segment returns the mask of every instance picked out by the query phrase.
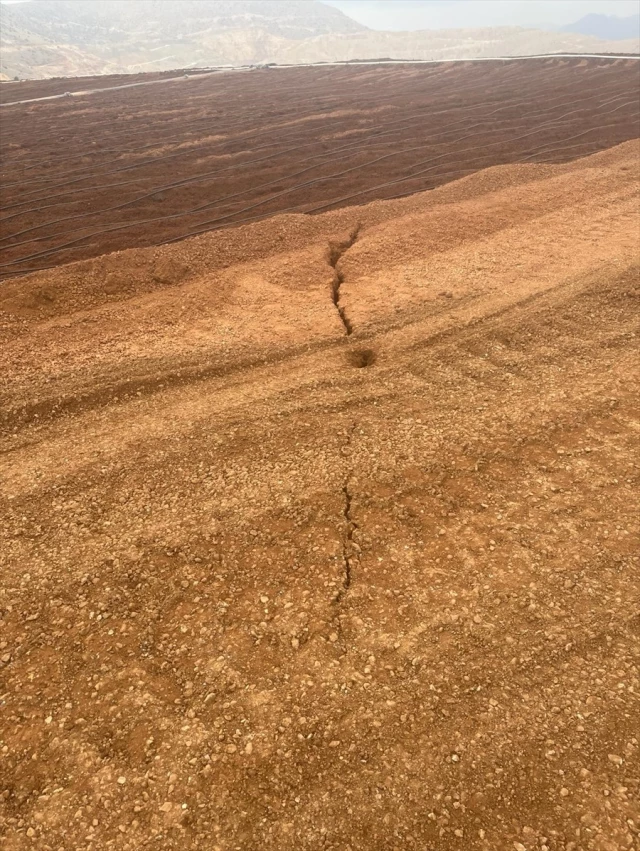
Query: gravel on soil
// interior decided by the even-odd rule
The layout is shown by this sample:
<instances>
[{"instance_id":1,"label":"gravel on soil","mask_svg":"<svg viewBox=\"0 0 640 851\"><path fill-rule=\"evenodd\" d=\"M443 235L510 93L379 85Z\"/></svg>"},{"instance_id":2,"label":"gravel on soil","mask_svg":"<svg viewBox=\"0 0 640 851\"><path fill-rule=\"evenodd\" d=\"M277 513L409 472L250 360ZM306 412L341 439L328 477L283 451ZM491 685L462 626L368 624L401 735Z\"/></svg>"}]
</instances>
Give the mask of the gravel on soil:
<instances>
[{"instance_id":1,"label":"gravel on soil","mask_svg":"<svg viewBox=\"0 0 640 851\"><path fill-rule=\"evenodd\" d=\"M137 851L144 848L258 851L615 851L636 849L640 824L640 654L638 477L638 141L631 141L569 164L495 166L428 192L310 216L289 214L163 246L135 248L8 280L0 287L0 818L7 851Z\"/></svg>"}]
</instances>

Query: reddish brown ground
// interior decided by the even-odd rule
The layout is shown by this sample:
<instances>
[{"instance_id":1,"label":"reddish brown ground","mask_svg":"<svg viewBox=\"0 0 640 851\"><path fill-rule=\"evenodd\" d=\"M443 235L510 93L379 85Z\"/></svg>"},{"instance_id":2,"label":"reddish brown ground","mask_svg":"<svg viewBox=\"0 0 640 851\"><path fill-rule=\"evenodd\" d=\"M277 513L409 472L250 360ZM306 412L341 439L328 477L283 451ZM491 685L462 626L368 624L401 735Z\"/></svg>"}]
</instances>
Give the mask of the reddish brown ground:
<instances>
[{"instance_id":1,"label":"reddish brown ground","mask_svg":"<svg viewBox=\"0 0 640 851\"><path fill-rule=\"evenodd\" d=\"M139 249L5 282L0 291L1 470L0 625L2 831L7 851L152 848L212 851L618 851L637 847L640 812L638 425L638 143L630 142L569 165L504 165L420 195L312 216L290 215L197 237L175 246Z\"/></svg>"},{"instance_id":2,"label":"reddish brown ground","mask_svg":"<svg viewBox=\"0 0 640 851\"><path fill-rule=\"evenodd\" d=\"M108 88L158 80L172 79L179 75L187 74L191 76L210 73L201 69L178 69L169 71L140 73L134 74L119 74L77 77L66 77L36 80L11 81L0 84L0 104L8 104L35 98L47 97L66 93Z\"/></svg>"},{"instance_id":3,"label":"reddish brown ground","mask_svg":"<svg viewBox=\"0 0 640 851\"><path fill-rule=\"evenodd\" d=\"M192 233L290 211L311 212L429 189L487 166L511 162L571 160L640 135L639 61L545 59L506 63L494 62L412 66L291 69L221 74L2 109L2 185L0 277L134 246L154 245ZM59 91L59 81L50 81L51 91ZM39 82L37 92L46 92L46 82Z\"/></svg>"}]
</instances>

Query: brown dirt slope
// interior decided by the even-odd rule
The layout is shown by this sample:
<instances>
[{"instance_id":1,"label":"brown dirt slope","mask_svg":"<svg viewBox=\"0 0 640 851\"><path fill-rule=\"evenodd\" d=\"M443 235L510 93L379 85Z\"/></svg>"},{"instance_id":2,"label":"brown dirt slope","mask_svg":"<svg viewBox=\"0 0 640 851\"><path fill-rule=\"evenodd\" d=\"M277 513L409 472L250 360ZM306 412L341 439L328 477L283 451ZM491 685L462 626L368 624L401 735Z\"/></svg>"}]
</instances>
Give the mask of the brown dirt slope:
<instances>
[{"instance_id":1,"label":"brown dirt slope","mask_svg":"<svg viewBox=\"0 0 640 851\"><path fill-rule=\"evenodd\" d=\"M6 849L357 849L611 851L636 847L639 825L638 748L639 744L638 477L638 143L630 142L570 164L494 167L430 192L312 216L290 215L204 235L173 246L132 250L4 282L1 292L2 538L0 544L2 821Z\"/></svg>"},{"instance_id":2,"label":"brown dirt slope","mask_svg":"<svg viewBox=\"0 0 640 851\"><path fill-rule=\"evenodd\" d=\"M127 248L155 245L199 232L269 217L279 212L314 212L427 190L488 166L517 162L566 162L640 136L640 62L633 60L547 60L506 63L460 63L420 66L316 68L219 74L3 108L0 232L0 278ZM42 96L59 93L59 80L41 87ZM35 96L33 85L25 90L26 98ZM96 81L85 81L84 89L92 89ZM12 99L18 86L8 86Z\"/></svg>"}]
</instances>

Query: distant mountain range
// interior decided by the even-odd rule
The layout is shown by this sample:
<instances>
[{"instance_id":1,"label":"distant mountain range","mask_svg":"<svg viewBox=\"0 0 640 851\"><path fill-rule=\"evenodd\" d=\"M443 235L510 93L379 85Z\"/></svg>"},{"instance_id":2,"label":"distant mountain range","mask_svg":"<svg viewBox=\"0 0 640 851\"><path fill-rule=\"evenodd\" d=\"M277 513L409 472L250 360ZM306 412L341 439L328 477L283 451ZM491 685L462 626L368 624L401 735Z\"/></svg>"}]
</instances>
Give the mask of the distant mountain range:
<instances>
[{"instance_id":1,"label":"distant mountain range","mask_svg":"<svg viewBox=\"0 0 640 851\"><path fill-rule=\"evenodd\" d=\"M1 23L0 42L2 49L0 72L9 77L32 77L159 70L218 62L233 63L261 55L274 39L296 42L317 36L356 33L366 29L333 7L305 0L32 0L24 3L0 6ZM254 32L253 38L238 40L237 33Z\"/></svg>"},{"instance_id":2,"label":"distant mountain range","mask_svg":"<svg viewBox=\"0 0 640 851\"><path fill-rule=\"evenodd\" d=\"M142 72L225 64L291 63L387 58L410 59L449 59L568 52L640 52L640 38L604 41L587 32L555 32L508 27L404 32L380 32L367 29L331 6L312 0L33 0L29 2L0 6L0 79L16 79Z\"/></svg>"},{"instance_id":3,"label":"distant mountain range","mask_svg":"<svg viewBox=\"0 0 640 851\"><path fill-rule=\"evenodd\" d=\"M640 14L627 17L620 17L595 14L589 14L576 22L562 27L559 31L570 33L575 33L588 36L593 36L605 40L617 40L636 39L640 38Z\"/></svg>"}]
</instances>

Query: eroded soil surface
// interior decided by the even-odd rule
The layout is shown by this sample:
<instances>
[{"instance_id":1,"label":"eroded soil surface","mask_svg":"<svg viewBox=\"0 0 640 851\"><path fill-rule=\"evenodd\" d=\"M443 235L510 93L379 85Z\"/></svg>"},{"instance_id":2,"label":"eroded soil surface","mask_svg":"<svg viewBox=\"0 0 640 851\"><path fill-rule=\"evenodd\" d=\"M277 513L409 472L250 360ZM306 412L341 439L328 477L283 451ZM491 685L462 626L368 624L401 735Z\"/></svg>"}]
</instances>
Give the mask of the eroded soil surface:
<instances>
[{"instance_id":1,"label":"eroded soil surface","mask_svg":"<svg viewBox=\"0 0 640 851\"><path fill-rule=\"evenodd\" d=\"M175 79L178 75L192 77L211 72L201 69L179 69L167 71L124 74L106 74L95 76L58 77L54 78L33 80L8 81L0 85L0 104L10 104L21 101L74 93L132 85L154 81Z\"/></svg>"},{"instance_id":2,"label":"eroded soil surface","mask_svg":"<svg viewBox=\"0 0 640 851\"><path fill-rule=\"evenodd\" d=\"M296 68L196 75L189 79L2 108L2 142L0 278L131 247L157 245L195 233L265 218L284 211L313 213L427 190L497 163L570 161L640 136L640 63L636 60L591 60L575 58L431 65ZM13 99L60 93L61 80L3 85ZM129 77L72 80L63 91L124 84ZM147 75L151 83L163 75Z\"/></svg>"},{"instance_id":3,"label":"eroded soil surface","mask_svg":"<svg viewBox=\"0 0 640 851\"><path fill-rule=\"evenodd\" d=\"M610 851L637 848L639 820L638 369L638 142L628 143L570 164L498 166L422 194L309 216L290 215L199 236L177 245L136 249L6 281L0 291L1 461L0 628L2 822L6 849L243 849Z\"/></svg>"}]
</instances>

